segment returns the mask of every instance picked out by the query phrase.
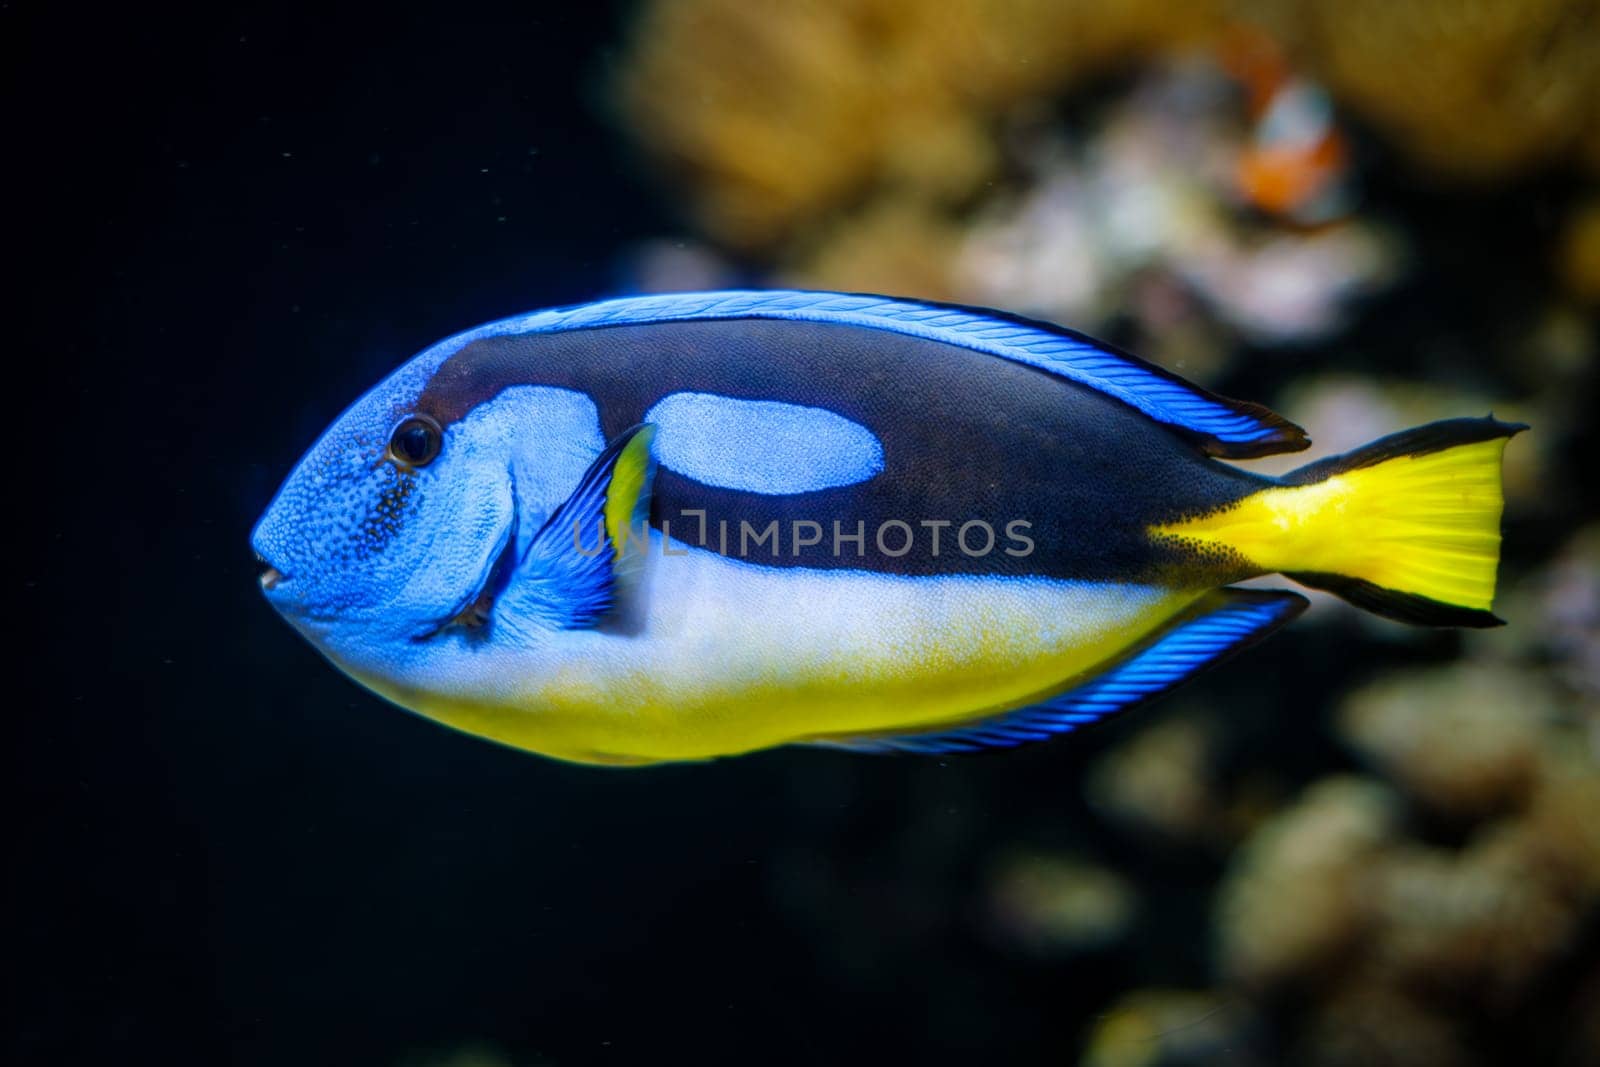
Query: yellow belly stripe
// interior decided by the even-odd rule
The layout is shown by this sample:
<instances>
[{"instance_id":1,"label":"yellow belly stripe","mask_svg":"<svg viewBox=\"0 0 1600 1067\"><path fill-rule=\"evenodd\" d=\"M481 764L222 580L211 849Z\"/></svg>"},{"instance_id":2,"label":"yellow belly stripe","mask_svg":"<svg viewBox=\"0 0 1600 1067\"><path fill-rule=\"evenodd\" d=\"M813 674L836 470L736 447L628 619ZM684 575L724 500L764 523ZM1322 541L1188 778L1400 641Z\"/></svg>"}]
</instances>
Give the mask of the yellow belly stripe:
<instances>
[{"instance_id":1,"label":"yellow belly stripe","mask_svg":"<svg viewBox=\"0 0 1600 1067\"><path fill-rule=\"evenodd\" d=\"M972 720L1052 696L1155 630L1201 594L1134 585L960 576L918 578L861 572L760 568L697 551L682 559L652 560L648 616L637 632L565 631L535 650L487 664L483 692L453 698L414 692L404 703L448 724L519 747L575 762L625 763L708 758L826 736L923 730Z\"/></svg>"}]
</instances>

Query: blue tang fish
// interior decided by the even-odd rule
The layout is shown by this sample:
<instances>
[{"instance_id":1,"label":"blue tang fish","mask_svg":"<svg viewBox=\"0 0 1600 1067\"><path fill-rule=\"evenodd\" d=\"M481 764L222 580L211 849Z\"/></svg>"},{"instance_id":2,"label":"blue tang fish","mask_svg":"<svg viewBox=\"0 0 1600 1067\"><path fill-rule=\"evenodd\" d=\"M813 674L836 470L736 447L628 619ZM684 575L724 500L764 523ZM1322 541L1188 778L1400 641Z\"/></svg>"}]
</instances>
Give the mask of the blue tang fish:
<instances>
[{"instance_id":1,"label":"blue tang fish","mask_svg":"<svg viewBox=\"0 0 1600 1067\"><path fill-rule=\"evenodd\" d=\"M1266 408L1220 397L1107 345L1057 327L998 313L873 296L793 291L731 291L626 298L534 313L465 331L418 354L344 412L293 470L252 535L268 601L339 669L392 702L464 731L564 760L619 765L702 759L800 742L865 751L954 752L1043 740L1150 700L1287 623L1307 604L1296 592L1232 588L1237 581L1276 572L1391 618L1422 625L1493 626L1504 446L1523 427L1481 417L1434 422L1273 479L1225 462L1306 448L1306 433Z\"/></svg>"}]
</instances>

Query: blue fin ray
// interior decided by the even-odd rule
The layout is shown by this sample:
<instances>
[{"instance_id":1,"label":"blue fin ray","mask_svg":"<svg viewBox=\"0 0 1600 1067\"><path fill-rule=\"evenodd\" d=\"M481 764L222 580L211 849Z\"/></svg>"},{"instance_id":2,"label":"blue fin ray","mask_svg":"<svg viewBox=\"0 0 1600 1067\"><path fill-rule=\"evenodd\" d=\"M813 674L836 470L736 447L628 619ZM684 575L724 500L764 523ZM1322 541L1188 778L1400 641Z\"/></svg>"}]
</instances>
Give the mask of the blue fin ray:
<instances>
[{"instance_id":1,"label":"blue fin ray","mask_svg":"<svg viewBox=\"0 0 1600 1067\"><path fill-rule=\"evenodd\" d=\"M655 463L650 451L655 429L647 424L625 431L596 458L566 501L561 504L527 546L496 606L496 611L517 612L562 629L582 629L597 626L617 602L619 583L624 583L645 545L637 543L644 533Z\"/></svg>"},{"instance_id":2,"label":"blue fin ray","mask_svg":"<svg viewBox=\"0 0 1600 1067\"><path fill-rule=\"evenodd\" d=\"M1271 633L1301 613L1309 601L1294 592L1225 588L1209 595L1181 619L1108 670L1043 703L1004 713L995 718L930 733L821 740L810 743L861 752L939 754L970 752L1045 740L1121 712L1165 693Z\"/></svg>"},{"instance_id":3,"label":"blue fin ray","mask_svg":"<svg viewBox=\"0 0 1600 1067\"><path fill-rule=\"evenodd\" d=\"M524 334L662 322L756 318L832 323L889 331L959 346L1026 364L1093 388L1193 437L1208 453L1229 458L1245 458L1302 449L1310 443L1303 430L1264 407L1221 397L1147 362L1065 328L995 312L858 294L786 290L734 290L704 293L674 293L623 298L543 311L484 327L473 334Z\"/></svg>"}]
</instances>

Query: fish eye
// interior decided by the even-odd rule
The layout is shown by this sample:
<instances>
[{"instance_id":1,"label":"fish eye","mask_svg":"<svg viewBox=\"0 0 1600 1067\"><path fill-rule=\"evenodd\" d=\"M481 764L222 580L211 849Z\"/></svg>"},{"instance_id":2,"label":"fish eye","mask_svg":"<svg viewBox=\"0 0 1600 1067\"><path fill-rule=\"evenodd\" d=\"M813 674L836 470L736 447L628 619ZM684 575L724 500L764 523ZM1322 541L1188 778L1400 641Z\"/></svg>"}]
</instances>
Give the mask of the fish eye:
<instances>
[{"instance_id":1,"label":"fish eye","mask_svg":"<svg viewBox=\"0 0 1600 1067\"><path fill-rule=\"evenodd\" d=\"M437 422L425 415L414 415L406 418L392 432L389 444L389 455L397 462L408 467L421 467L432 461L439 453L442 441L442 431Z\"/></svg>"}]
</instances>

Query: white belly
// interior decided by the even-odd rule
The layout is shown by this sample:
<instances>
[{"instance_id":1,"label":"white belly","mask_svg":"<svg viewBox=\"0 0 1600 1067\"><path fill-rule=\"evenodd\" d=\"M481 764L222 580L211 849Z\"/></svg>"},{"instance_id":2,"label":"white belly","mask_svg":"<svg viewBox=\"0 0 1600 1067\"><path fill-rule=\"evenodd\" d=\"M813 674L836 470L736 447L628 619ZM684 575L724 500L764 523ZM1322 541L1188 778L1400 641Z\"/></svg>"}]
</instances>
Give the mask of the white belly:
<instances>
[{"instance_id":1,"label":"white belly","mask_svg":"<svg viewBox=\"0 0 1600 1067\"><path fill-rule=\"evenodd\" d=\"M637 592L639 611L627 630L564 631L518 642L503 633L466 655L435 655L409 672L418 684L391 698L460 729L561 758L595 762L639 762L710 757L814 738L866 733L913 732L1031 703L1060 690L1157 628L1200 594L1150 586L965 575L909 577L862 571L761 567L696 549L665 556L653 549Z\"/></svg>"}]
</instances>

